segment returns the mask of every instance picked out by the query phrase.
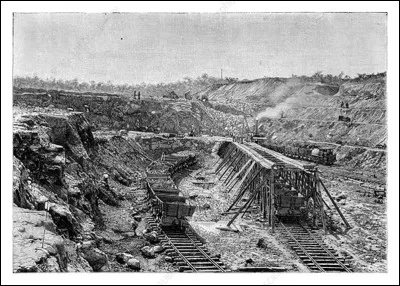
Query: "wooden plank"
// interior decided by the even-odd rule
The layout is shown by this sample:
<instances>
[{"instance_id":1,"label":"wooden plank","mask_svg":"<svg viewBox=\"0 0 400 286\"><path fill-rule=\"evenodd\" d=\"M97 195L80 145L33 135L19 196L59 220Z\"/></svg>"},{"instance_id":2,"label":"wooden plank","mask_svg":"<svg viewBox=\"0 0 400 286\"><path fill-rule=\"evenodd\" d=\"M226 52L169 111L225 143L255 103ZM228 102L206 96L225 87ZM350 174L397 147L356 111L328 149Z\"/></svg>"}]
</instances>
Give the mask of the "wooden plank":
<instances>
[{"instance_id":1,"label":"wooden plank","mask_svg":"<svg viewBox=\"0 0 400 286\"><path fill-rule=\"evenodd\" d=\"M173 195L160 194L156 195L161 201L166 202L186 202L186 198L184 197Z\"/></svg>"},{"instance_id":2,"label":"wooden plank","mask_svg":"<svg viewBox=\"0 0 400 286\"><path fill-rule=\"evenodd\" d=\"M283 272L287 271L287 269L283 267L273 267L267 266L269 267L264 266L260 266L256 267L252 266L247 266L245 267L239 267L237 270L241 272Z\"/></svg>"},{"instance_id":3,"label":"wooden plank","mask_svg":"<svg viewBox=\"0 0 400 286\"><path fill-rule=\"evenodd\" d=\"M319 181L321 184L323 188L327 194L329 198L333 204L335 208L341 217L344 223L346 224L347 228L351 228L350 224L348 222L345 218L343 214L340 210L338 206L332 197L327 189L323 183L321 179L319 179Z\"/></svg>"},{"instance_id":4,"label":"wooden plank","mask_svg":"<svg viewBox=\"0 0 400 286\"><path fill-rule=\"evenodd\" d=\"M251 158L262 166L268 169L270 169L276 164L262 157L257 153L253 150L246 146L245 145L234 142L235 146L243 152L244 152Z\"/></svg>"},{"instance_id":5,"label":"wooden plank","mask_svg":"<svg viewBox=\"0 0 400 286\"><path fill-rule=\"evenodd\" d=\"M310 165L309 164L305 165L298 161L287 157L277 152L266 148L255 143L250 143L250 142L247 144L253 148L261 150L286 163L286 164L294 166L296 168L298 168L306 172L309 172Z\"/></svg>"}]
</instances>

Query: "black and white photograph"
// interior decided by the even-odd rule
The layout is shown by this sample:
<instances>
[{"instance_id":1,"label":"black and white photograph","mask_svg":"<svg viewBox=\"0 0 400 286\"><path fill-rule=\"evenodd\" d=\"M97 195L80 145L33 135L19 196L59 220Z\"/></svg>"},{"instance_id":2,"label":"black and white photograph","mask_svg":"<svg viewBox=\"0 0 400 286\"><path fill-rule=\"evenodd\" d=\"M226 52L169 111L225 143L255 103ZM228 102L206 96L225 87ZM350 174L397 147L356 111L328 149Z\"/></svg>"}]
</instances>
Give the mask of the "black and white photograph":
<instances>
[{"instance_id":1,"label":"black and white photograph","mask_svg":"<svg viewBox=\"0 0 400 286\"><path fill-rule=\"evenodd\" d=\"M5 246L13 256L7 261L9 276L29 280L39 274L56 279L56 283L68 283L68 277L90 273L89 279L113 273L112 281L134 284L149 276L158 284L168 284L185 277L187 283L226 283L223 277L246 279L244 283L252 283L252 277L261 277L261 284L279 284L286 275L297 285L296 274L308 275L309 283L335 284L335 279L320 277L340 277L340 283L360 283L353 277L358 274L389 275L389 257L397 251L389 248L389 236L394 236L398 248L398 190L388 183L388 173L398 173L398 141L387 125L399 122L388 117L391 97L398 101L399 94L390 90L389 78L398 77L398 59L388 55L388 43L399 39L388 34L391 13L398 19L398 1L396 14L387 6L369 11L346 11L317 11L300 8L296 11L271 11L265 6L250 12L240 10L246 2L216 2L210 11L161 11L109 8L102 11L87 11L83 8L49 11L11 9L7 14L11 66L5 69L10 87L1 94L10 101L7 119L3 120L11 129L2 137L2 152L8 160L2 166L11 182L1 191L10 195L1 201L10 208L2 218L10 223L2 234L13 240ZM388 222L397 219L397 229L389 227ZM398 276L381 283L398 283ZM202 281L203 274L213 278ZM11 143L5 149L3 139Z\"/></svg>"}]
</instances>

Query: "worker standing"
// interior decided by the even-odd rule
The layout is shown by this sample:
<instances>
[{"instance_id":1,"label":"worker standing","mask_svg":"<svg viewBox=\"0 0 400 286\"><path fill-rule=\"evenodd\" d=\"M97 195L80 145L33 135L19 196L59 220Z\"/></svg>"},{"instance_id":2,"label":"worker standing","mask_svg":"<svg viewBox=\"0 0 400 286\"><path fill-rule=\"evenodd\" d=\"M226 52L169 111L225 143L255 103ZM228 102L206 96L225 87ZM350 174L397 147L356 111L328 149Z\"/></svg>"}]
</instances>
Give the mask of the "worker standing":
<instances>
[{"instance_id":1,"label":"worker standing","mask_svg":"<svg viewBox=\"0 0 400 286\"><path fill-rule=\"evenodd\" d=\"M105 187L109 188L109 179L108 181L109 177L107 173L104 173L103 178L103 182L105 186Z\"/></svg>"},{"instance_id":2,"label":"worker standing","mask_svg":"<svg viewBox=\"0 0 400 286\"><path fill-rule=\"evenodd\" d=\"M135 219L131 221L131 225L132 229L133 232L135 237L137 236L136 231L136 230L138 226L138 223Z\"/></svg>"}]
</instances>

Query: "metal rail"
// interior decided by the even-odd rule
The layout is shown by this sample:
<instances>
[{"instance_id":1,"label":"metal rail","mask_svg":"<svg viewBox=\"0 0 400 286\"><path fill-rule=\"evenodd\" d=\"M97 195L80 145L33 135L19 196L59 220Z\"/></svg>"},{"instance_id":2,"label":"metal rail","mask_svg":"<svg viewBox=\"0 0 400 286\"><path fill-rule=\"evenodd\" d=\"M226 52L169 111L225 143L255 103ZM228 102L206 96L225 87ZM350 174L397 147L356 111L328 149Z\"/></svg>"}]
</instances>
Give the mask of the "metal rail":
<instances>
[{"instance_id":1,"label":"metal rail","mask_svg":"<svg viewBox=\"0 0 400 286\"><path fill-rule=\"evenodd\" d=\"M213 266L197 266L192 264L190 260L191 255L187 256L178 248L180 247L175 244L168 235L168 233L158 226L152 226L152 229L157 231L162 236L162 240L164 240L164 243L168 245L189 268L194 272L200 272L209 270L219 272L226 272L226 270L220 265L204 251L201 247L203 246L202 242L197 242L192 239L187 232L187 230L175 230L174 234L178 234L183 236L179 242L180 243L185 243L189 244L194 247L193 251L203 259L205 260L203 264L211 263ZM154 218L150 217L146 217L147 221L155 224ZM208 269L198 269L202 267L211 267ZM193 254L193 252L190 253Z\"/></svg>"},{"instance_id":2,"label":"metal rail","mask_svg":"<svg viewBox=\"0 0 400 286\"><path fill-rule=\"evenodd\" d=\"M197 270L187 259L179 250L169 238L164 232L164 234L166 239L167 239L169 244L174 250L184 261L194 272L198 272ZM160 230L162 231L161 228Z\"/></svg>"},{"instance_id":3,"label":"metal rail","mask_svg":"<svg viewBox=\"0 0 400 286\"><path fill-rule=\"evenodd\" d=\"M193 239L189 237L186 233L185 231L185 234L193 244L197 250L203 254L203 256L204 256L216 267L222 272L225 272L225 270L217 263L205 252L200 248L196 245L198 244L192 240Z\"/></svg>"},{"instance_id":4,"label":"metal rail","mask_svg":"<svg viewBox=\"0 0 400 286\"><path fill-rule=\"evenodd\" d=\"M301 250L301 255L304 256L304 255L310 260L313 265L309 265L309 263L306 263L307 267L312 268L313 266L317 268L322 272L333 271L339 271L352 272L352 270L341 261L340 262L340 258L335 256L328 248L324 243L320 241L305 227L301 223L297 223L289 226L293 226L301 227L299 228L305 232L297 234L302 237L300 237L301 241L293 234L289 227L285 226L286 225L280 221L280 225L285 231L289 236L291 241ZM312 242L314 247L313 252L318 251L314 254L309 252L306 248L310 246L309 242ZM327 266L325 266L320 264L317 260L322 260L324 265L325 259L332 264ZM299 257L303 260L305 258ZM316 258L314 257L319 256Z\"/></svg>"},{"instance_id":5,"label":"metal rail","mask_svg":"<svg viewBox=\"0 0 400 286\"><path fill-rule=\"evenodd\" d=\"M291 238L296 244L303 252L314 264L321 272L326 272L319 264L319 263L314 260L314 259L299 242L293 235L287 227L281 222L280 223L280 224L282 227L288 234Z\"/></svg>"},{"instance_id":6,"label":"metal rail","mask_svg":"<svg viewBox=\"0 0 400 286\"><path fill-rule=\"evenodd\" d=\"M335 257L329 249L325 247L325 245L321 243L318 239L316 239L314 235L300 223L299 224L309 235L325 252L341 266L347 271L345 272L352 272L351 269L350 269L339 260Z\"/></svg>"}]
</instances>

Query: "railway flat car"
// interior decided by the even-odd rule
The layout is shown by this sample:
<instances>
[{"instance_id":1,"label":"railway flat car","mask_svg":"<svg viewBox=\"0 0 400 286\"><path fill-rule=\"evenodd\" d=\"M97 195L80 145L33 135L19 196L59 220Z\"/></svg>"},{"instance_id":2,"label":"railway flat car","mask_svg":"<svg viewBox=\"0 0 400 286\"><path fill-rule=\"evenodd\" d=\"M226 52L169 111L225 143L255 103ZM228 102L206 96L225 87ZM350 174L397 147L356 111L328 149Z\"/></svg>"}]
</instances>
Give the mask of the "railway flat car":
<instances>
[{"instance_id":1,"label":"railway flat car","mask_svg":"<svg viewBox=\"0 0 400 286\"><path fill-rule=\"evenodd\" d=\"M292 146L279 145L275 144L262 143L258 143L259 145L272 150L280 153L286 156L291 158L309 161L320 164L327 165L333 165L336 161L336 155L333 151L333 148L325 147L321 147L314 145Z\"/></svg>"}]
</instances>

